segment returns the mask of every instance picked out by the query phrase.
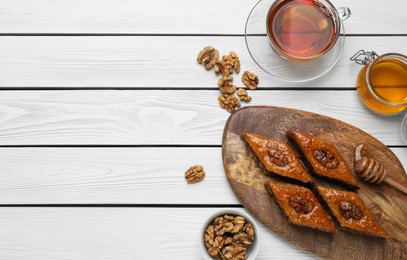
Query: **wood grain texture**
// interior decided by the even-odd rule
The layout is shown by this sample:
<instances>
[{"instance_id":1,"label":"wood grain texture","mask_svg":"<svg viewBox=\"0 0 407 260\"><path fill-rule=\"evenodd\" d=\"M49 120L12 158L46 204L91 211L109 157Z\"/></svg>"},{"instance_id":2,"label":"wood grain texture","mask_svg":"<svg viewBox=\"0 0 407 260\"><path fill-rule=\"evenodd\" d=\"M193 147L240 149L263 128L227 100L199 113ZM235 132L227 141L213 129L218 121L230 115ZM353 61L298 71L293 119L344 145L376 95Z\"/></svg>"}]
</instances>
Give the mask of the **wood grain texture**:
<instances>
[{"instance_id":1,"label":"wood grain texture","mask_svg":"<svg viewBox=\"0 0 407 260\"><path fill-rule=\"evenodd\" d=\"M334 119L303 111L274 107L251 107L239 111L231 115L226 125L223 140L223 158L226 175L230 185L241 202L255 217L272 230L289 241L321 257L328 259L347 259L350 255L354 259L405 259L407 255L407 239L405 235L407 231L406 223L407 219L407 195L385 185L377 186L360 182L360 188L357 192L364 202L384 228L391 238L386 240L339 230L333 235L314 230L302 228L289 224L274 201L264 188L264 183L271 178L265 176L259 162L255 157L250 149L240 136L244 133L253 133L279 140L288 141L284 131L291 129L310 134L334 144L341 153L349 166L353 164L354 148L361 143L369 144L372 157L380 159L383 166L391 173L389 177L407 187L407 178L405 170L395 155L382 143L359 129ZM316 179L317 185L321 185L320 180Z\"/></svg>"},{"instance_id":2,"label":"wood grain texture","mask_svg":"<svg viewBox=\"0 0 407 260\"><path fill-rule=\"evenodd\" d=\"M0 97L0 145L59 145L63 144L78 145L116 145L189 144L220 145L223 128L229 113L219 107L217 99L220 91L214 90L191 91L185 90L164 91L144 90L97 90L82 90L80 91L2 91ZM400 124L402 119L402 114L392 117L382 117L369 112L360 102L355 91L292 91L268 90L249 92L253 99L250 105L272 105L297 108L330 116L354 125L373 135L387 145L402 145Z\"/></svg>"},{"instance_id":3,"label":"wood grain texture","mask_svg":"<svg viewBox=\"0 0 407 260\"><path fill-rule=\"evenodd\" d=\"M0 208L0 259L56 259L60 260L73 259L178 259L182 260L203 259L199 246L200 229L210 215L224 209L200 208ZM262 226L261 227L262 246L257 259L313 259L313 257L284 241Z\"/></svg>"},{"instance_id":4,"label":"wood grain texture","mask_svg":"<svg viewBox=\"0 0 407 260\"><path fill-rule=\"evenodd\" d=\"M191 204L236 205L240 203L230 188L226 180L222 163L221 148L0 148L0 204L168 204ZM189 186L184 179L184 173L188 167L197 164L203 165L207 174L204 182ZM407 168L407 148L391 148L394 152Z\"/></svg>"},{"instance_id":5,"label":"wood grain texture","mask_svg":"<svg viewBox=\"0 0 407 260\"><path fill-rule=\"evenodd\" d=\"M114 0L90 0L86 1L76 0L67 1L59 0L1 0L0 33L135 33L164 33L169 34L184 33L195 34L199 33L208 34L243 34L245 21L250 11L258 0L224 0L220 1L210 0L204 2L196 0L192 1L184 0L167 1L153 0L148 1ZM407 19L403 11L404 0L394 0L383 8L383 3L379 1L359 0L360 1L331 0L336 7L347 6L352 10L352 17L345 22L347 32L354 34L377 34L406 33L405 26ZM183 12L179 10L188 10Z\"/></svg>"},{"instance_id":6,"label":"wood grain texture","mask_svg":"<svg viewBox=\"0 0 407 260\"><path fill-rule=\"evenodd\" d=\"M223 54L233 50L238 54L241 60L241 71L249 70L259 75L260 81L259 88L270 87L286 88L301 87L322 88L320 87L350 88L355 87L356 78L361 67L348 59L361 49L374 50L380 54L391 52L407 53L407 37L348 37L341 57L337 65L325 76L312 82L298 83L283 82L263 72L252 60L246 48L244 37L157 37L147 36L131 37L28 37L20 36L18 37L0 37L0 87L12 88L49 87L55 88L64 87L154 88L183 88L216 87L217 78L213 72L208 72L196 62L196 57L199 51L206 45L213 45ZM234 78L240 79L241 75Z\"/></svg>"}]
</instances>

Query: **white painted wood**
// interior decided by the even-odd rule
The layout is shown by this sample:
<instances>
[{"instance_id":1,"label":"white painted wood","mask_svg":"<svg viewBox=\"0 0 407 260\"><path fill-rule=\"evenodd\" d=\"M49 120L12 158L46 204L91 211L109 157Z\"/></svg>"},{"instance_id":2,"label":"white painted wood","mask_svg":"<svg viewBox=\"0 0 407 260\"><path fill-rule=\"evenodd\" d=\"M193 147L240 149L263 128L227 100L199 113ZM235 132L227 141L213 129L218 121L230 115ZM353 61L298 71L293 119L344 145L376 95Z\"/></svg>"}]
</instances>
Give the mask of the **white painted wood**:
<instances>
[{"instance_id":1,"label":"white painted wood","mask_svg":"<svg viewBox=\"0 0 407 260\"><path fill-rule=\"evenodd\" d=\"M348 61L348 57L361 48L381 53L390 52L406 53L407 37L348 37L343 55L335 69L322 79L304 84L285 83L263 73L252 61L246 49L243 37L163 37L157 36L117 37L13 37L1 36L0 41L0 88L36 87L183 88L216 87L216 77L195 63L195 56L204 45L212 44L223 52L234 50L241 56L243 70L249 69L260 75L261 87L352 87L360 67ZM220 148L0 148L0 204L130 203L149 204L239 204L224 177ZM168 91L98 91L0 91L0 145L83 144L220 144L223 127L228 114L217 106L217 91ZM200 227L208 215L223 209L203 208L2 208L0 212L0 259L201 259L198 243ZM101 33L146 34L243 34L246 16L257 0L192 1L72 0L0 0L0 33ZM291 107L317 112L351 123L370 133L388 145L401 145L400 128L401 116L383 118L370 113L360 104L354 91L270 91L254 91L252 105L273 105ZM350 6L353 16L345 22L346 32L352 34L406 34L405 0L394 0L384 8L381 1L356 1L332 0L336 6ZM258 259L309 259L313 257L281 240L262 226L263 245ZM207 177L203 183L187 185L183 177L184 171L191 165L200 163L205 166ZM405 165L407 160L407 148L392 149Z\"/></svg>"},{"instance_id":2,"label":"white painted wood","mask_svg":"<svg viewBox=\"0 0 407 260\"><path fill-rule=\"evenodd\" d=\"M220 108L217 99L220 92L216 90L169 90L165 91L159 90L79 90L77 91L2 91L0 97L0 145L89 144L135 145L146 144L213 144L220 145L224 125L230 113ZM250 92L253 98L249 105L270 105L296 108L327 115L354 125L371 134L387 145L403 145L400 128L402 116L384 117L371 113L361 104L355 91L317 91L259 90Z\"/></svg>"},{"instance_id":3,"label":"white painted wood","mask_svg":"<svg viewBox=\"0 0 407 260\"><path fill-rule=\"evenodd\" d=\"M172 88L217 87L217 78L213 72L208 72L195 61L198 53L204 46L211 44L216 47L224 54L232 50L236 51L241 58L242 70L250 70L260 76L260 87L329 87L346 88L355 87L356 78L361 67L348 59L360 49L374 50L380 54L391 52L398 52L406 54L407 37L350 37L346 39L345 47L339 62L333 70L323 77L317 80L300 84L284 82L263 72L252 60L246 48L244 37L159 37L144 36L140 37L0 37L0 87L93 87L154 88ZM240 75L235 78L240 79Z\"/></svg>"},{"instance_id":4,"label":"white painted wood","mask_svg":"<svg viewBox=\"0 0 407 260\"><path fill-rule=\"evenodd\" d=\"M224 209L202 208L0 208L0 259L102 259L203 259L199 246L200 229L210 215ZM260 232L262 239L262 245L257 259L314 259L311 255L283 240L260 224Z\"/></svg>"},{"instance_id":5,"label":"white painted wood","mask_svg":"<svg viewBox=\"0 0 407 260\"><path fill-rule=\"evenodd\" d=\"M223 205L228 204L235 205L240 204L227 183L222 162L221 148L0 148L0 204L168 204L212 204ZM196 164L203 165L207 175L203 182L191 185L185 182L184 173L189 167ZM392 150L407 169L407 148L392 148Z\"/></svg>"},{"instance_id":6,"label":"white painted wood","mask_svg":"<svg viewBox=\"0 0 407 260\"><path fill-rule=\"evenodd\" d=\"M180 0L168 1L152 0L148 1L116 0L72 0L68 1L58 0L1 0L0 33L150 33L184 33L195 34L199 33L210 34L243 34L246 18L257 0L224 0L220 1L212 0L203 1L195 0ZM407 19L405 15L406 4L405 0L393 0L386 4L381 1L357 0L359 1L331 0L336 7L347 6L352 10L352 16L345 23L347 32L355 34L376 34L407 33L405 26Z\"/></svg>"}]
</instances>

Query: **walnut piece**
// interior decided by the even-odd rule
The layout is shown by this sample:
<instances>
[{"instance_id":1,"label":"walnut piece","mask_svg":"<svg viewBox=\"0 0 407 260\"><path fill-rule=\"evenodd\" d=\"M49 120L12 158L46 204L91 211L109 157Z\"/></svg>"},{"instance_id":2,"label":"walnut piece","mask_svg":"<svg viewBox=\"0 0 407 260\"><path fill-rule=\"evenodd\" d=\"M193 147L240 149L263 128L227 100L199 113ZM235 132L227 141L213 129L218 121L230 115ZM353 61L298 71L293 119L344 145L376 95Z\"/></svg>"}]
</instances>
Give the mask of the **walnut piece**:
<instances>
[{"instance_id":1,"label":"walnut piece","mask_svg":"<svg viewBox=\"0 0 407 260\"><path fill-rule=\"evenodd\" d=\"M259 83L259 81L258 76L248 71L245 71L242 76L242 82L245 83L243 84L249 88L249 89L254 90L256 89Z\"/></svg>"},{"instance_id":2,"label":"walnut piece","mask_svg":"<svg viewBox=\"0 0 407 260\"><path fill-rule=\"evenodd\" d=\"M237 244L241 245L245 245L247 246L252 244L253 242L254 237L251 236L245 232L240 232L235 235L234 236L233 238Z\"/></svg>"},{"instance_id":3,"label":"walnut piece","mask_svg":"<svg viewBox=\"0 0 407 260\"><path fill-rule=\"evenodd\" d=\"M213 225L209 225L206 229L205 231L204 238L205 246L207 247L208 251L209 254L215 257L218 256L221 251L221 250L224 245L225 241L223 237L221 236L215 236L214 226Z\"/></svg>"},{"instance_id":4,"label":"walnut piece","mask_svg":"<svg viewBox=\"0 0 407 260\"><path fill-rule=\"evenodd\" d=\"M314 207L311 202L303 198L298 195L295 195L289 199L289 205L294 208L295 212L297 213L306 214L310 213L313 209Z\"/></svg>"},{"instance_id":5,"label":"walnut piece","mask_svg":"<svg viewBox=\"0 0 407 260\"><path fill-rule=\"evenodd\" d=\"M225 260L231 260L229 259L238 260L243 260L247 258L247 250L245 247L241 246L235 246L237 247L230 246L226 246L226 247L222 249L221 256L222 259Z\"/></svg>"},{"instance_id":6,"label":"walnut piece","mask_svg":"<svg viewBox=\"0 0 407 260\"><path fill-rule=\"evenodd\" d=\"M333 154L332 155L329 151L323 150L316 150L314 153L314 157L325 167L329 169L334 169L338 167L339 165L339 161L335 158Z\"/></svg>"},{"instance_id":7,"label":"walnut piece","mask_svg":"<svg viewBox=\"0 0 407 260\"><path fill-rule=\"evenodd\" d=\"M230 54L231 59L233 64L233 67L236 73L239 73L240 71L240 61L238 56L235 52L231 51Z\"/></svg>"},{"instance_id":8,"label":"walnut piece","mask_svg":"<svg viewBox=\"0 0 407 260\"><path fill-rule=\"evenodd\" d=\"M198 165L195 165L191 167L185 172L185 177L187 181L189 184L196 183L202 181L205 177L205 172L202 166Z\"/></svg>"},{"instance_id":9,"label":"walnut piece","mask_svg":"<svg viewBox=\"0 0 407 260\"><path fill-rule=\"evenodd\" d=\"M250 102L252 98L250 97L245 89L241 88L240 87L237 91L237 94L240 100L246 102Z\"/></svg>"},{"instance_id":10,"label":"walnut piece","mask_svg":"<svg viewBox=\"0 0 407 260\"><path fill-rule=\"evenodd\" d=\"M339 203L339 207L341 214L344 218L348 220L351 219L359 220L363 218L364 216L364 215L358 206L357 206L351 202L347 201L344 200Z\"/></svg>"},{"instance_id":11,"label":"walnut piece","mask_svg":"<svg viewBox=\"0 0 407 260\"><path fill-rule=\"evenodd\" d=\"M243 216L238 216L228 215L224 214L215 218L210 225L206 228L204 236L204 241L209 254L216 258L229 259L247 259L247 251L250 245L254 242L255 234L252 224L247 222Z\"/></svg>"},{"instance_id":12,"label":"walnut piece","mask_svg":"<svg viewBox=\"0 0 407 260\"><path fill-rule=\"evenodd\" d=\"M233 77L229 76L224 77L220 78L219 77L218 84L219 88L222 93L225 94L233 94L236 90L236 86L232 85Z\"/></svg>"},{"instance_id":13,"label":"walnut piece","mask_svg":"<svg viewBox=\"0 0 407 260\"><path fill-rule=\"evenodd\" d=\"M206 228L204 236L204 241L207 248L211 247L213 245L214 237L215 239L214 233L214 229L213 225L210 225Z\"/></svg>"},{"instance_id":14,"label":"walnut piece","mask_svg":"<svg viewBox=\"0 0 407 260\"><path fill-rule=\"evenodd\" d=\"M220 72L223 76L227 76L233 73L232 66L226 63L225 61L221 60L217 60L214 65L214 70L217 76Z\"/></svg>"},{"instance_id":15,"label":"walnut piece","mask_svg":"<svg viewBox=\"0 0 407 260\"><path fill-rule=\"evenodd\" d=\"M197 58L197 62L200 64L203 64L207 70L210 70L214 65L218 59L219 57L219 51L214 48L215 47L210 46L206 46L203 50L200 51Z\"/></svg>"},{"instance_id":16,"label":"walnut piece","mask_svg":"<svg viewBox=\"0 0 407 260\"><path fill-rule=\"evenodd\" d=\"M243 230L244 225L246 222L245 218L241 216L236 216L233 220L234 229L233 227L232 233L237 233Z\"/></svg>"},{"instance_id":17,"label":"walnut piece","mask_svg":"<svg viewBox=\"0 0 407 260\"><path fill-rule=\"evenodd\" d=\"M216 235L223 235L226 233L232 233L234 234L240 232L243 228L245 221L244 217L239 216L233 217L235 216L226 215L219 217L215 218L213 222L215 228L214 229L216 233Z\"/></svg>"},{"instance_id":18,"label":"walnut piece","mask_svg":"<svg viewBox=\"0 0 407 260\"><path fill-rule=\"evenodd\" d=\"M223 94L223 95L218 97L218 100L221 107L231 113L232 112L237 108L235 107L240 107L241 105L239 99L232 94Z\"/></svg>"},{"instance_id":19,"label":"walnut piece","mask_svg":"<svg viewBox=\"0 0 407 260\"><path fill-rule=\"evenodd\" d=\"M252 225L253 224L248 223L244 226L243 231L245 232L252 237L252 240L254 240L254 229Z\"/></svg>"},{"instance_id":20,"label":"walnut piece","mask_svg":"<svg viewBox=\"0 0 407 260\"><path fill-rule=\"evenodd\" d=\"M235 52L231 51L229 55L224 55L222 58L223 61L228 65L233 68L236 73L239 73L240 71L240 61L238 56Z\"/></svg>"},{"instance_id":21,"label":"walnut piece","mask_svg":"<svg viewBox=\"0 0 407 260\"><path fill-rule=\"evenodd\" d=\"M268 151L268 156L270 157L270 161L274 164L280 167L283 167L287 165L288 163L288 161L286 157L284 152L282 151L280 151L274 148L270 148Z\"/></svg>"},{"instance_id":22,"label":"walnut piece","mask_svg":"<svg viewBox=\"0 0 407 260\"><path fill-rule=\"evenodd\" d=\"M233 221L233 217L231 217L232 218L231 220L227 218L230 218L229 216L225 215L224 217L219 217L215 218L214 222L213 222L214 224L216 235L221 236L225 234L227 231L228 233L232 232L234 227L233 224L232 219Z\"/></svg>"}]
</instances>

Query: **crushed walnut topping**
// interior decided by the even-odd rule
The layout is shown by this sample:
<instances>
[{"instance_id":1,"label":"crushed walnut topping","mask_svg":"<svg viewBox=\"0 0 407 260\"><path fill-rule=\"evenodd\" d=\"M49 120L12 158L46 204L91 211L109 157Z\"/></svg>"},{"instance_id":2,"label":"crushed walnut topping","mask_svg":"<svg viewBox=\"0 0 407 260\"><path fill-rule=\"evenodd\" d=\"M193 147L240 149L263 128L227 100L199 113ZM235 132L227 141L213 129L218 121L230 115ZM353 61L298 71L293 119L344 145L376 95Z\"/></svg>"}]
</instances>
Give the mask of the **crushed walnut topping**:
<instances>
[{"instance_id":1,"label":"crushed walnut topping","mask_svg":"<svg viewBox=\"0 0 407 260\"><path fill-rule=\"evenodd\" d=\"M202 166L198 165L195 165L191 167L185 172L185 177L187 181L189 184L196 183L202 181L205 177L205 172Z\"/></svg>"},{"instance_id":2,"label":"crushed walnut topping","mask_svg":"<svg viewBox=\"0 0 407 260\"><path fill-rule=\"evenodd\" d=\"M276 165L280 167L283 167L287 165L288 164L288 160L286 157L284 152L274 148L270 148L267 152L271 162Z\"/></svg>"},{"instance_id":3,"label":"crushed walnut topping","mask_svg":"<svg viewBox=\"0 0 407 260\"><path fill-rule=\"evenodd\" d=\"M317 150L314 152L314 156L321 164L321 165L329 169L334 169L338 167L339 165L339 161L335 158L333 154L328 151L324 150Z\"/></svg>"},{"instance_id":4,"label":"crushed walnut topping","mask_svg":"<svg viewBox=\"0 0 407 260\"><path fill-rule=\"evenodd\" d=\"M313 209L314 208L313 204L306 199L303 198L298 195L295 195L289 199L289 205L294 209L296 213L306 214L310 213Z\"/></svg>"},{"instance_id":5,"label":"crushed walnut topping","mask_svg":"<svg viewBox=\"0 0 407 260\"><path fill-rule=\"evenodd\" d=\"M214 48L215 47L210 46L206 46L203 50L200 51L197 58L197 62L200 64L203 64L207 70L210 70L215 64L219 57L219 51Z\"/></svg>"},{"instance_id":6,"label":"crushed walnut topping","mask_svg":"<svg viewBox=\"0 0 407 260\"><path fill-rule=\"evenodd\" d=\"M255 237L255 233L252 224L247 222L243 216L225 215L217 216L207 227L204 234L204 242L209 254L217 259L247 259L247 251L250 245L253 244Z\"/></svg>"},{"instance_id":7,"label":"crushed walnut topping","mask_svg":"<svg viewBox=\"0 0 407 260\"><path fill-rule=\"evenodd\" d=\"M245 71L242 76L242 82L245 83L243 84L249 88L249 89L254 90L256 89L259 83L259 81L258 76L253 73L249 72L250 71Z\"/></svg>"},{"instance_id":8,"label":"crushed walnut topping","mask_svg":"<svg viewBox=\"0 0 407 260\"><path fill-rule=\"evenodd\" d=\"M351 202L347 201L344 200L339 203L339 207L341 214L344 218L348 220L351 219L359 220L363 218L364 216L364 215L358 206L357 206Z\"/></svg>"},{"instance_id":9,"label":"crushed walnut topping","mask_svg":"<svg viewBox=\"0 0 407 260\"><path fill-rule=\"evenodd\" d=\"M246 102L250 102L252 98L248 95L248 92L244 89L240 88L237 90L237 94L240 100Z\"/></svg>"}]
</instances>

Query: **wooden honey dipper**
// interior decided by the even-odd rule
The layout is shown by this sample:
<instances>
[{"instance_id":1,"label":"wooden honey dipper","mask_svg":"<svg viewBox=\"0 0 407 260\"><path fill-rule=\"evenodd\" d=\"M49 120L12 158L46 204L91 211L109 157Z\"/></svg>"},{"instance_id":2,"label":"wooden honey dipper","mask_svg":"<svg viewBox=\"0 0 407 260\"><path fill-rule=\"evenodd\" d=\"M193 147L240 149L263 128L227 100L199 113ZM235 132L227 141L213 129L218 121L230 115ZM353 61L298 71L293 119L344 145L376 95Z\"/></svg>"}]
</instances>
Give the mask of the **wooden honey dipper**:
<instances>
[{"instance_id":1,"label":"wooden honey dipper","mask_svg":"<svg viewBox=\"0 0 407 260\"><path fill-rule=\"evenodd\" d=\"M362 144L355 148L355 171L361 178L367 182L378 184L384 181L395 188L404 193L407 194L407 188L403 186L391 179L387 178L387 173L383 167L375 160L373 158L365 157L361 157L361 152L363 145Z\"/></svg>"}]
</instances>

